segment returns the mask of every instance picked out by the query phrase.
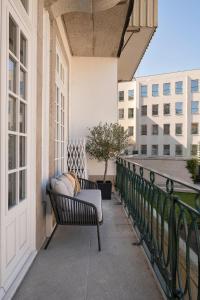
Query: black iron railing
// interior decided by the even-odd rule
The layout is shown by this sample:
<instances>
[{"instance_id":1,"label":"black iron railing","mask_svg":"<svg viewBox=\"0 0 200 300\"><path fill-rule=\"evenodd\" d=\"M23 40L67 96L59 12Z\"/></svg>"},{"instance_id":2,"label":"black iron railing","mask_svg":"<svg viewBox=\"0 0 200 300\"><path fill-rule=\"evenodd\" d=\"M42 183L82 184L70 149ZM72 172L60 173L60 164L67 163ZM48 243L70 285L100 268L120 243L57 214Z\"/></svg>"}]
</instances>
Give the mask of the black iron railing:
<instances>
[{"instance_id":1,"label":"black iron railing","mask_svg":"<svg viewBox=\"0 0 200 300\"><path fill-rule=\"evenodd\" d=\"M159 172L145 168L137 163L129 162L121 158L117 159L117 166L116 187L120 194L123 203L133 221L140 238L138 244L143 246L154 270L160 282L162 288L168 299L196 299L200 300L200 204L200 188L190 184L184 183L180 180L173 178ZM192 206L189 205L181 199L180 193L177 193L176 186L180 187L181 184L184 189L189 189L191 193L193 201ZM157 184L156 179L160 176L165 182L165 187L161 184Z\"/></svg>"}]
</instances>

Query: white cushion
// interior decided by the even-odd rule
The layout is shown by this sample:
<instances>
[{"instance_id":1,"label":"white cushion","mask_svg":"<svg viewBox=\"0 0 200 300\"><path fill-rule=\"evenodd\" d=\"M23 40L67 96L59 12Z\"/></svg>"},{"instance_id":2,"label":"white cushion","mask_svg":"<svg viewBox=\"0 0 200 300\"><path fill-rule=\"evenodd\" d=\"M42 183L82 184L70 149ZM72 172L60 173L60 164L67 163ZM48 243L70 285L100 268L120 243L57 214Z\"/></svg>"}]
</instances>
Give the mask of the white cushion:
<instances>
[{"instance_id":1,"label":"white cushion","mask_svg":"<svg viewBox=\"0 0 200 300\"><path fill-rule=\"evenodd\" d=\"M65 175L61 175L58 179L65 184L66 187L69 193L68 194L69 196L74 197L74 188L71 182Z\"/></svg>"},{"instance_id":2,"label":"white cushion","mask_svg":"<svg viewBox=\"0 0 200 300\"><path fill-rule=\"evenodd\" d=\"M60 194L71 196L70 192L64 182L58 179L54 178L52 178L51 181L51 186L53 191Z\"/></svg>"},{"instance_id":3,"label":"white cushion","mask_svg":"<svg viewBox=\"0 0 200 300\"><path fill-rule=\"evenodd\" d=\"M81 190L76 196L77 199L83 200L89 203L91 203L95 205L97 209L98 217L99 222L101 222L103 217L102 212L102 205L101 192L100 190L90 189L83 189L85 190Z\"/></svg>"}]
</instances>

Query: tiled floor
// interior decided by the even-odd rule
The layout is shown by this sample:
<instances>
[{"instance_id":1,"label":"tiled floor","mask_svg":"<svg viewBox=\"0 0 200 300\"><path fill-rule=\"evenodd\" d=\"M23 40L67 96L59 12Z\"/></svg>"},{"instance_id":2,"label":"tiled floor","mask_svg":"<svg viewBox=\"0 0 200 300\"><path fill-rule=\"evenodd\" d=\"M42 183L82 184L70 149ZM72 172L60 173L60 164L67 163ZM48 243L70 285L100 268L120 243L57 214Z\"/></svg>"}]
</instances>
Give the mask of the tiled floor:
<instances>
[{"instance_id":1,"label":"tiled floor","mask_svg":"<svg viewBox=\"0 0 200 300\"><path fill-rule=\"evenodd\" d=\"M55 235L47 250L41 250L19 289L13 299L18 300L94 300L158 300L162 298L140 247L131 245L137 239L130 226L122 208L119 204L115 195L112 200L103 200L104 223L101 227L102 252L98 252L97 247L96 227L92 227L60 226Z\"/></svg>"}]
</instances>

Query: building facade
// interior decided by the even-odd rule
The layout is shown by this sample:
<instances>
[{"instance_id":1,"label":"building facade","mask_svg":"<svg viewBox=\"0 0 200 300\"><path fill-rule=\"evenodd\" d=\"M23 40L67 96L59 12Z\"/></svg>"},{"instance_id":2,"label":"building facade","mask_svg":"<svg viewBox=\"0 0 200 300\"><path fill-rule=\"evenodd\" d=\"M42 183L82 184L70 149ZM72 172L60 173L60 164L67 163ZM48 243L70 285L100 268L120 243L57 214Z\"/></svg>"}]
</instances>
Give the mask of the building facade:
<instances>
[{"instance_id":1,"label":"building facade","mask_svg":"<svg viewBox=\"0 0 200 300\"><path fill-rule=\"evenodd\" d=\"M161 156L168 157L190 157L197 154L198 145L200 141L200 70L187 71L140 77L136 78L131 82L122 82L118 84L119 93L118 98L118 122L127 129L131 126L135 126L135 131L133 137L135 143L135 147L140 155L151 157ZM134 90L135 98L133 102L129 102L125 96L122 102L119 95L126 94L128 88L128 94L130 90ZM128 117L128 112L132 108L135 112L134 117L131 121ZM122 120L122 109L124 109L124 117ZM130 103L127 108L128 103Z\"/></svg>"},{"instance_id":2,"label":"building facade","mask_svg":"<svg viewBox=\"0 0 200 300\"><path fill-rule=\"evenodd\" d=\"M0 143L0 294L0 299L11 299L13 295L45 240L51 233L55 225L55 221L51 211L45 191L46 185L50 177L66 171L67 162L66 143L71 139L86 136L88 131L88 127L95 126L100 122L117 122L117 80L131 80L136 69L157 26L157 1L150 1L148 6L141 1L106 1L30 0L1 0L0 5ZM99 176L103 173L102 165L88 160L88 174ZM113 175L115 171L111 163L107 174ZM132 65L126 68L126 64L131 59Z\"/></svg>"}]
</instances>

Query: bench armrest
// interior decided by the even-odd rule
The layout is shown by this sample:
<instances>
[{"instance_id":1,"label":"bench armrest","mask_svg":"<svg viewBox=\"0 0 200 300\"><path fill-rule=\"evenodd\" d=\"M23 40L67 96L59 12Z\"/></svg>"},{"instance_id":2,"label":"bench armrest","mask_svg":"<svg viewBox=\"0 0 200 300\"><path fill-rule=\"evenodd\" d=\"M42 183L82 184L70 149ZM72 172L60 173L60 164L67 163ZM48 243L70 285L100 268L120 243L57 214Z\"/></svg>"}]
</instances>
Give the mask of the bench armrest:
<instances>
[{"instance_id":1,"label":"bench armrest","mask_svg":"<svg viewBox=\"0 0 200 300\"><path fill-rule=\"evenodd\" d=\"M81 178L78 178L81 188L82 189L98 189L98 187L97 183L92 181Z\"/></svg>"}]
</instances>

